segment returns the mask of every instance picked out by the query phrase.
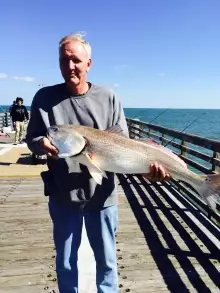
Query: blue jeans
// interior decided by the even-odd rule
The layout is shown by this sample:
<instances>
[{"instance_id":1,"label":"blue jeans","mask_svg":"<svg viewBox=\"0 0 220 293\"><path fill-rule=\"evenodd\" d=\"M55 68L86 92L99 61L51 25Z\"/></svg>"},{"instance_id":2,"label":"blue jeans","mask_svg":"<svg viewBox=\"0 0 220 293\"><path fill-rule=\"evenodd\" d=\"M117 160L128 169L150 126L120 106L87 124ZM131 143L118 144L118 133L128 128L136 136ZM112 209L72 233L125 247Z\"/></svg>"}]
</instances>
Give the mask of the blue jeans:
<instances>
[{"instance_id":1,"label":"blue jeans","mask_svg":"<svg viewBox=\"0 0 220 293\"><path fill-rule=\"evenodd\" d=\"M56 250L56 268L58 285L60 293L78 293L78 269L77 265L78 255L78 250L81 242L81 238L83 222L83 216L89 242L94 253L96 264L96 277L97 293L118 293L118 284L117 263L116 254L115 233L117 229L118 219L118 212L116 204L98 211L94 211L86 212L82 210L77 210L70 204L56 202L51 196L49 202L49 210L51 218L53 222L53 233Z\"/></svg>"}]
</instances>

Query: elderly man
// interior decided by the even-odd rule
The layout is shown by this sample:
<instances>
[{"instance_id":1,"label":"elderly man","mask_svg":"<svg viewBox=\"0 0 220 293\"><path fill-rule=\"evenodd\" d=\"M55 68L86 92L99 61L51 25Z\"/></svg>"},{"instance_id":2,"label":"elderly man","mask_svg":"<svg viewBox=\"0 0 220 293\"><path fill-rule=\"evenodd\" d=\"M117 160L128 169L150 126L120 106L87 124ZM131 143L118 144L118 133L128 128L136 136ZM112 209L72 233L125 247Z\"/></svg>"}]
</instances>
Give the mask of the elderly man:
<instances>
[{"instance_id":1,"label":"elderly man","mask_svg":"<svg viewBox=\"0 0 220 293\"><path fill-rule=\"evenodd\" d=\"M56 252L56 269L59 289L60 293L78 292L78 282L77 253L80 245L83 220L84 218L87 235L95 256L97 273L96 278L97 289L99 293L118 293L118 283L116 253L115 234L117 227L117 209L116 188L113 174L109 172L103 180L101 185L97 185L85 166L78 164L69 158L56 160L58 151L49 141L46 137L47 127L58 124L71 124L86 125L94 128L105 129L116 125L127 137L128 131L123 110L121 104L114 93L106 88L87 81L87 73L91 67L91 46L78 34L72 34L63 38L59 44L59 59L61 72L65 82L60 84L40 89L36 94L33 100L31 110L31 117L27 131L27 144L32 152L39 155L48 154L48 171L41 173L45 186L45 195L49 195L49 210L53 223ZM166 175L163 168L155 164L150 173L151 179L165 179Z\"/></svg>"}]
</instances>

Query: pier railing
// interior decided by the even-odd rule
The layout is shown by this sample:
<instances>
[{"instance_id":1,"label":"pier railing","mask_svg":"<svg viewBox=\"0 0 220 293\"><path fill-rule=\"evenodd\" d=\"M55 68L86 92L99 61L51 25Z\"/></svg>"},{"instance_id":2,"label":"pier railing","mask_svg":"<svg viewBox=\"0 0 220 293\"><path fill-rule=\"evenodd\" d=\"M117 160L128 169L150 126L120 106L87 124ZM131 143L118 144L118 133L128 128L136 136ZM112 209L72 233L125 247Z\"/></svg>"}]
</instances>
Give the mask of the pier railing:
<instances>
[{"instance_id":1,"label":"pier railing","mask_svg":"<svg viewBox=\"0 0 220 293\"><path fill-rule=\"evenodd\" d=\"M130 138L135 138L148 137L153 139L157 142L169 148L182 159L186 162L189 168L196 173L207 174L212 174L219 173L220 167L220 141L214 140L167 128L157 125L128 118L127 117L127 122L129 130ZM220 223L220 213L215 213L210 209L193 188L186 183L181 182L171 178L171 184L178 188L179 192L212 220L216 222ZM217 210L220 212L220 205L217 201Z\"/></svg>"},{"instance_id":2,"label":"pier railing","mask_svg":"<svg viewBox=\"0 0 220 293\"><path fill-rule=\"evenodd\" d=\"M10 126L11 121L10 118L10 113L6 112L4 113L0 113L0 131L4 128L2 127L6 127Z\"/></svg>"}]
</instances>

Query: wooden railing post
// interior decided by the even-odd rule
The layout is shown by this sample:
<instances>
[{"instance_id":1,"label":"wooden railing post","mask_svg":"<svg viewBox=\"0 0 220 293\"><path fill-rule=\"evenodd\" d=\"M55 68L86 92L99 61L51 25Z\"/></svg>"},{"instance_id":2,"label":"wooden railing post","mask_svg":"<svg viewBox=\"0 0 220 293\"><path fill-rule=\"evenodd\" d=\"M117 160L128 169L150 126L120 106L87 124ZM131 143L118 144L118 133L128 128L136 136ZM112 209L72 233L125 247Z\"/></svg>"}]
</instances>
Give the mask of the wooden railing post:
<instances>
[{"instance_id":1,"label":"wooden railing post","mask_svg":"<svg viewBox=\"0 0 220 293\"><path fill-rule=\"evenodd\" d=\"M135 131L132 129L133 124L134 125L130 120L129 127L129 136L131 139L135 138L135 136L133 132Z\"/></svg>"},{"instance_id":2,"label":"wooden railing post","mask_svg":"<svg viewBox=\"0 0 220 293\"><path fill-rule=\"evenodd\" d=\"M219 173L220 173L220 167L216 166L214 162L215 157L216 159L220 159L220 153L213 151L213 156L212 167L212 171Z\"/></svg>"},{"instance_id":3,"label":"wooden railing post","mask_svg":"<svg viewBox=\"0 0 220 293\"><path fill-rule=\"evenodd\" d=\"M161 144L164 145L166 144L165 138L165 134L163 132L162 137Z\"/></svg>"},{"instance_id":4,"label":"wooden railing post","mask_svg":"<svg viewBox=\"0 0 220 293\"><path fill-rule=\"evenodd\" d=\"M182 139L181 146L181 154L182 156L186 156L187 152L183 150L185 149L182 147L187 147L188 143L189 142L187 142L183 140Z\"/></svg>"},{"instance_id":5,"label":"wooden railing post","mask_svg":"<svg viewBox=\"0 0 220 293\"><path fill-rule=\"evenodd\" d=\"M140 127L140 125L138 124L133 124L134 127L138 128L138 130L134 129L136 130L133 130L135 134L134 133L134 138L139 138L140 129L139 131Z\"/></svg>"},{"instance_id":6,"label":"wooden railing post","mask_svg":"<svg viewBox=\"0 0 220 293\"><path fill-rule=\"evenodd\" d=\"M143 125L139 125L139 137L142 137L143 136L142 131L143 129L144 131L144 126Z\"/></svg>"},{"instance_id":7,"label":"wooden railing post","mask_svg":"<svg viewBox=\"0 0 220 293\"><path fill-rule=\"evenodd\" d=\"M4 127L8 127L9 126L8 123L8 114L6 111L4 119L3 124Z\"/></svg>"}]
</instances>

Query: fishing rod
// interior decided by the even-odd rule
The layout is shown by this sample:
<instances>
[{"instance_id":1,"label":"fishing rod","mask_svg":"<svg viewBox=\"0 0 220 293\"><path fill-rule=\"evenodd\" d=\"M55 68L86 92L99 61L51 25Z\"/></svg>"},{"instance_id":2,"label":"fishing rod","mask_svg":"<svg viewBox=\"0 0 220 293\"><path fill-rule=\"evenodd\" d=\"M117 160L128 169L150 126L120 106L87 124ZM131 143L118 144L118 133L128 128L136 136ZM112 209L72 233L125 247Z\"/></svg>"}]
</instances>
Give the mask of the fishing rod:
<instances>
[{"instance_id":1,"label":"fishing rod","mask_svg":"<svg viewBox=\"0 0 220 293\"><path fill-rule=\"evenodd\" d=\"M5 110L0 104L0 106L3 111L4 114Z\"/></svg>"},{"instance_id":2,"label":"fishing rod","mask_svg":"<svg viewBox=\"0 0 220 293\"><path fill-rule=\"evenodd\" d=\"M205 112L200 115L195 119L188 125L180 132L179 132L177 136L173 137L166 145L163 145L166 147L174 140L177 138L178 138L179 134L183 133L184 131L197 121L205 114L207 114Z\"/></svg>"},{"instance_id":3,"label":"fishing rod","mask_svg":"<svg viewBox=\"0 0 220 293\"><path fill-rule=\"evenodd\" d=\"M149 122L149 125L151 125L153 121L154 121L161 116L170 109L166 109L160 113Z\"/></svg>"},{"instance_id":4,"label":"fishing rod","mask_svg":"<svg viewBox=\"0 0 220 293\"><path fill-rule=\"evenodd\" d=\"M160 113L149 122L148 123L150 124L162 115L170 109L166 109ZM141 112L141 114L136 116L133 118L131 119L136 119L138 117L142 117L145 112L149 110L150 109L145 109L145 110Z\"/></svg>"}]
</instances>

